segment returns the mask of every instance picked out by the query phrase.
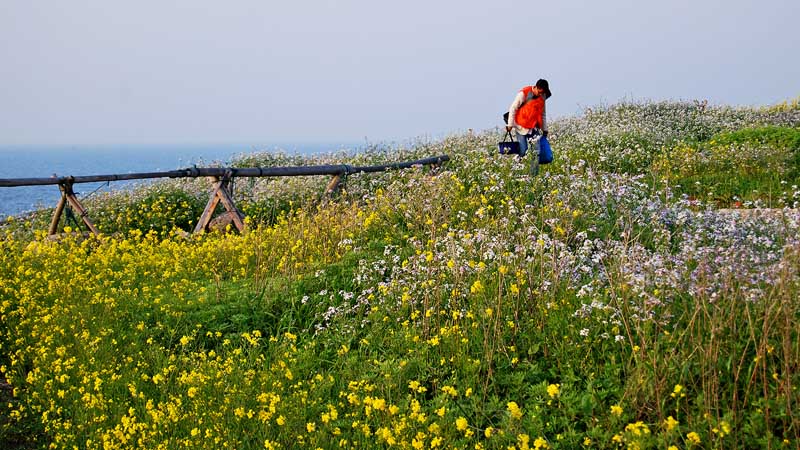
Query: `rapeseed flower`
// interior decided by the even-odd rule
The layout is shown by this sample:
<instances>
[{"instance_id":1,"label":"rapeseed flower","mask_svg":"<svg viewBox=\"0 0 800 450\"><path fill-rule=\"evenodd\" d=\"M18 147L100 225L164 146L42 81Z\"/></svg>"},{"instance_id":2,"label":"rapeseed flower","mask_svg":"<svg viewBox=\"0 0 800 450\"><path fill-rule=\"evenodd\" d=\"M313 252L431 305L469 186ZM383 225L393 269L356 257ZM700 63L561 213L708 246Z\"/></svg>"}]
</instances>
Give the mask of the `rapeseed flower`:
<instances>
[{"instance_id":1,"label":"rapeseed flower","mask_svg":"<svg viewBox=\"0 0 800 450\"><path fill-rule=\"evenodd\" d=\"M521 418L523 414L520 408L516 402L512 401L511 401L507 403L507 409L509 412L512 418L516 419L520 419Z\"/></svg>"}]
</instances>

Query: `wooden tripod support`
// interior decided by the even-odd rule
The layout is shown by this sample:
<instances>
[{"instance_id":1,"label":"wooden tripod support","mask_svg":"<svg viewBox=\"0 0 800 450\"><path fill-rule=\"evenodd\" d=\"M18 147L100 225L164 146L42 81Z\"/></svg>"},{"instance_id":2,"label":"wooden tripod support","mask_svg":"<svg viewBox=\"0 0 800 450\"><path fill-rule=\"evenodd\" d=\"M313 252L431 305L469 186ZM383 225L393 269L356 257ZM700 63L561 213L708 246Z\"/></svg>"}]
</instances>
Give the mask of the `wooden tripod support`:
<instances>
[{"instance_id":1,"label":"wooden tripod support","mask_svg":"<svg viewBox=\"0 0 800 450\"><path fill-rule=\"evenodd\" d=\"M99 231L88 218L88 212L79 201L73 190L73 182L70 178L58 184L62 194L53 215L49 230L49 235L55 235L58 231L58 227L60 219L66 205L69 204L72 209L78 213L82 221L93 234L98 235Z\"/></svg>"},{"instance_id":2,"label":"wooden tripod support","mask_svg":"<svg viewBox=\"0 0 800 450\"><path fill-rule=\"evenodd\" d=\"M237 209L229 192L229 188L232 172L228 169L222 177L213 177L214 181L214 186L211 192L210 199L195 228L193 233L198 233L207 231L209 223L211 222L212 216L218 204L221 202L225 208L231 215L233 223L240 232L244 230L245 227L243 214Z\"/></svg>"}]
</instances>

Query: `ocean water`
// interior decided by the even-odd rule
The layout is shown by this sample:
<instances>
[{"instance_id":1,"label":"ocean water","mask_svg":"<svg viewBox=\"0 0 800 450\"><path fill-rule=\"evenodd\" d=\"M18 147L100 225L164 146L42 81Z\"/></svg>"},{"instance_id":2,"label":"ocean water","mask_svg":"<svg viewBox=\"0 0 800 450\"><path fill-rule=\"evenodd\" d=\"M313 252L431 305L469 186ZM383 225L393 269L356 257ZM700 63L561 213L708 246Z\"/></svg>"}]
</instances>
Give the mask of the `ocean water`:
<instances>
[{"instance_id":1,"label":"ocean water","mask_svg":"<svg viewBox=\"0 0 800 450\"><path fill-rule=\"evenodd\" d=\"M254 151L263 151L264 147L254 148L232 145L212 145L174 146L120 146L22 147L0 146L0 178L27 178L118 174L175 170L196 165L200 167L214 162L227 163L235 156ZM0 221L8 216L17 215L40 208L51 208L56 205L61 194L57 185L44 186L0 187ZM338 150L344 148L355 148L344 144L285 144L266 147L266 149L280 149L289 153L311 154ZM142 181L134 181L117 181L109 183L84 183L73 185L79 199L98 190L120 190Z\"/></svg>"}]
</instances>

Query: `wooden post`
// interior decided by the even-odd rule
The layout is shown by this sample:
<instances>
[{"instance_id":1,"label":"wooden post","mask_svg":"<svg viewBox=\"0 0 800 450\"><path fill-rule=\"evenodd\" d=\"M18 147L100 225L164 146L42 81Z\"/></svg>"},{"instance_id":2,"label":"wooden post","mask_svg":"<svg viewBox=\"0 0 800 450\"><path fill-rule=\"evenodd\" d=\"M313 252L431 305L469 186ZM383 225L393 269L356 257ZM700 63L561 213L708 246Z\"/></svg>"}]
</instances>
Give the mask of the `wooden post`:
<instances>
[{"instance_id":1,"label":"wooden post","mask_svg":"<svg viewBox=\"0 0 800 450\"><path fill-rule=\"evenodd\" d=\"M67 202L66 197L62 191L62 195L60 198L57 206L54 212L49 229L48 234L51 236L56 234L58 230L58 225L62 214L64 209Z\"/></svg>"},{"instance_id":2,"label":"wooden post","mask_svg":"<svg viewBox=\"0 0 800 450\"><path fill-rule=\"evenodd\" d=\"M70 180L59 183L59 187L62 192L62 196L54 212L49 231L50 235L56 234L60 218L67 203L78 213L81 219L90 231L96 235L100 235L99 231L88 218L88 212L79 201L72 188L73 184Z\"/></svg>"},{"instance_id":3,"label":"wooden post","mask_svg":"<svg viewBox=\"0 0 800 450\"><path fill-rule=\"evenodd\" d=\"M215 182L210 195L209 201L194 230L194 233L205 232L207 229L217 205L221 202L227 211L232 212L232 220L235 226L240 232L244 230L245 226L243 219L243 214L237 209L233 200L228 190L231 177L231 172L227 171L223 177L214 177Z\"/></svg>"},{"instance_id":4,"label":"wooden post","mask_svg":"<svg viewBox=\"0 0 800 450\"><path fill-rule=\"evenodd\" d=\"M334 175L328 184L326 188L326 194L330 195L334 193L337 189L338 188L342 178L342 174L336 174L338 175Z\"/></svg>"}]
</instances>

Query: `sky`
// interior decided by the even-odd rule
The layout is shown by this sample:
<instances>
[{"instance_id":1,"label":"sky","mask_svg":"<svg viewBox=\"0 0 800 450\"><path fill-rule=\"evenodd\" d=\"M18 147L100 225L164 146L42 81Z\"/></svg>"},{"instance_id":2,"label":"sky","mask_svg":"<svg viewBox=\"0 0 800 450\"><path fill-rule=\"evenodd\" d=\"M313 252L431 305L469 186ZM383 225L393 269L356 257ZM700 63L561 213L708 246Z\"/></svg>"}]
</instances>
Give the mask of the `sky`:
<instances>
[{"instance_id":1,"label":"sky","mask_svg":"<svg viewBox=\"0 0 800 450\"><path fill-rule=\"evenodd\" d=\"M236 143L252 147L282 142L383 142L432 139L473 129L479 131L502 125L501 115L520 88L545 77L554 95L547 102L548 119L578 115L588 107L627 101L706 100L713 104L768 105L800 97L800 38L797 29L800 5L798 0L553 1L469 0L337 1L209 0L35 0L0 0L0 145L111 145Z\"/></svg>"}]
</instances>

